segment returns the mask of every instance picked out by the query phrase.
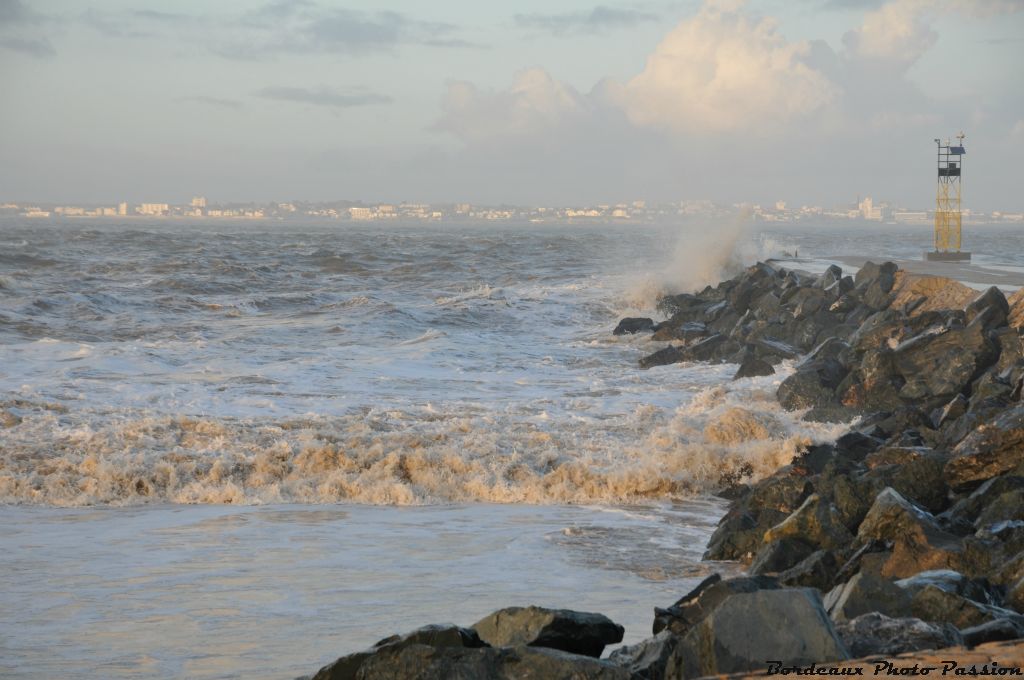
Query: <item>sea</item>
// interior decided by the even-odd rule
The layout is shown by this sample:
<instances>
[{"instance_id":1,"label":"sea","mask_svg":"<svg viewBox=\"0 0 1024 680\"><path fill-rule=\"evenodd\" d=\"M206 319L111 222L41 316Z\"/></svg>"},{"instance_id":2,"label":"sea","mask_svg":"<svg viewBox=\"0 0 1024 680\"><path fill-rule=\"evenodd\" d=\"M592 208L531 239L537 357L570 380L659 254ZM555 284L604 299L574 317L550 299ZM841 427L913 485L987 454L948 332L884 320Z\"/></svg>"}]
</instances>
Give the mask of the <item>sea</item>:
<instances>
[{"instance_id":1,"label":"sea","mask_svg":"<svg viewBox=\"0 0 1024 680\"><path fill-rule=\"evenodd\" d=\"M680 364L641 371L636 360L662 346L647 335L613 336L622 316L661 316L654 306L660 294L702 288L766 257L799 258L798 268L820 272L840 255L919 258L930 242L929 228L886 225L852 228L753 225L741 218L691 219L674 224L395 224L45 220L2 218L0 227L0 676L7 678L295 678L391 634L431 623L471 624L498 607L533 605L603 612L626 627L626 643L649 636L654 606L668 605L713 571L736 573L736 565L702 562L705 545L726 505L712 494L737 475L768 475L807 443L834 438L844 426L806 423L777 407L773 392L793 367L783 363L775 376L731 381L737 366ZM990 227L971 235L976 264L1024 273L1022 230Z\"/></svg>"}]
</instances>

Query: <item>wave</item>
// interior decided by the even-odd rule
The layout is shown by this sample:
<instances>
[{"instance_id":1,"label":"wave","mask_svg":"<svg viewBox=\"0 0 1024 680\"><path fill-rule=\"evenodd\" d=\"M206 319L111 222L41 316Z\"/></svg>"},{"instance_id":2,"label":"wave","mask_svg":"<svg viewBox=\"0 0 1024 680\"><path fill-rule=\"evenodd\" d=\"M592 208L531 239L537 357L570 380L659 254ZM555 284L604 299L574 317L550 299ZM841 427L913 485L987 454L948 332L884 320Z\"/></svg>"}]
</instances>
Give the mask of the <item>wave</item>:
<instances>
[{"instance_id":1,"label":"wave","mask_svg":"<svg viewBox=\"0 0 1024 680\"><path fill-rule=\"evenodd\" d=\"M671 499L706 494L737 478L758 479L790 461L802 445L836 437L844 426L804 423L779 410L770 389L709 388L674 411L645 405L626 415L581 427L574 421L477 410L368 411L339 418L313 417L273 422L125 414L88 417L21 405L14 409L22 421L0 431L0 502L65 506L151 503L353 503L403 505L458 502L545 503L623 503L653 499Z\"/></svg>"}]
</instances>

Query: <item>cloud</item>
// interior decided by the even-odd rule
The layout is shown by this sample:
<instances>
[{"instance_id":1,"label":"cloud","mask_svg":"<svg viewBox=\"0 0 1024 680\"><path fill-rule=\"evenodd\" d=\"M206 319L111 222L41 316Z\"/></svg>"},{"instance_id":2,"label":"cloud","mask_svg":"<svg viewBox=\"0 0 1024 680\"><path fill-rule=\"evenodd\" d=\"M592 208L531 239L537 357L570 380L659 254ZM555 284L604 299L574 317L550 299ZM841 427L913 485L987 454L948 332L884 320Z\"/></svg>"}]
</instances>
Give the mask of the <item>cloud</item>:
<instances>
[{"instance_id":1,"label":"cloud","mask_svg":"<svg viewBox=\"0 0 1024 680\"><path fill-rule=\"evenodd\" d=\"M742 12L739 3L708 2L693 17L683 21L665 37L648 59L644 70L621 88L620 102L636 125L656 127L680 133L725 132L755 123L766 127L781 122L807 117L832 103L838 95L838 88L825 74L809 63L813 45L807 42L787 42L771 19L751 17Z\"/></svg>"},{"instance_id":2,"label":"cloud","mask_svg":"<svg viewBox=\"0 0 1024 680\"><path fill-rule=\"evenodd\" d=\"M7 37L0 37L0 48L22 53L33 57L42 58L55 56L56 52L49 40L45 38L29 38Z\"/></svg>"},{"instance_id":3,"label":"cloud","mask_svg":"<svg viewBox=\"0 0 1024 680\"><path fill-rule=\"evenodd\" d=\"M19 0L0 0L0 48L37 58L47 58L55 55L56 51L44 31L47 24L54 23L52 19L31 9Z\"/></svg>"},{"instance_id":4,"label":"cloud","mask_svg":"<svg viewBox=\"0 0 1024 680\"><path fill-rule=\"evenodd\" d=\"M555 81L544 69L532 68L518 72L511 87L503 91L482 90L465 81L450 81L442 98L442 114L434 129L450 132L458 137L471 142L532 135L559 125L567 120L584 116L591 106L582 95L569 85Z\"/></svg>"},{"instance_id":5,"label":"cloud","mask_svg":"<svg viewBox=\"0 0 1024 680\"><path fill-rule=\"evenodd\" d=\"M620 8L598 5L589 11L555 14L516 14L513 19L518 28L545 31L557 35L574 32L579 33L596 33L619 28L629 28L642 23L658 20L657 14L633 8Z\"/></svg>"},{"instance_id":6,"label":"cloud","mask_svg":"<svg viewBox=\"0 0 1024 680\"><path fill-rule=\"evenodd\" d=\"M369 105L386 104L393 101L390 97L361 89L344 92L324 88L320 88L315 90L288 86L264 87L253 94L256 96L272 100L294 102L329 108L340 109Z\"/></svg>"}]
</instances>

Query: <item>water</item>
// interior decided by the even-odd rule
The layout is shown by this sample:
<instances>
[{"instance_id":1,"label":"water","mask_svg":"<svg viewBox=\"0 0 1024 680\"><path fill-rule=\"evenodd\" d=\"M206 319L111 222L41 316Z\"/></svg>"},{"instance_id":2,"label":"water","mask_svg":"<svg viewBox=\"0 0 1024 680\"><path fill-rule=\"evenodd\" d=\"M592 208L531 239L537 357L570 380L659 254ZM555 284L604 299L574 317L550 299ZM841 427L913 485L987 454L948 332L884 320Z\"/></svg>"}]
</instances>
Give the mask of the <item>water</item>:
<instances>
[{"instance_id":1,"label":"water","mask_svg":"<svg viewBox=\"0 0 1024 680\"><path fill-rule=\"evenodd\" d=\"M767 475L805 442L832 437L840 428L802 423L778 409L773 394L788 365L777 376L728 382L736 367L679 365L639 371L635 360L661 346L644 337L615 337L609 332L621 315L655 315L651 303L664 288L713 282L733 265L795 247L818 262L884 245L891 234L846 244L837 232L749 233L729 224L691 230L645 227L396 227L57 223L0 222L0 411L0 526L0 675L75 673L76 677L290 677L391 633L442 620L468 624L499 606L534 604L603 611L627 626L627 641L648 632L652 606L671 602L712 568L698 560L723 506L705 496L738 469ZM991 263L1016 268L1024 248L992 243Z\"/></svg>"}]
</instances>

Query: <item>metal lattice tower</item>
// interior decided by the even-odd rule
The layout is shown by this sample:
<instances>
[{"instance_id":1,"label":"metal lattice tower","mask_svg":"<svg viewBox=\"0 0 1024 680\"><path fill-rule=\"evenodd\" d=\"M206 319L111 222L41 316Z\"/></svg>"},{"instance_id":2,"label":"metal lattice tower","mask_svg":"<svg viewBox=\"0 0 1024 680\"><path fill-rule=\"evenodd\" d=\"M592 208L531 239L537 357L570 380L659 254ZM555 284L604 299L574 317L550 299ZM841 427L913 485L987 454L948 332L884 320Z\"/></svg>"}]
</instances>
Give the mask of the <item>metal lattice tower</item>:
<instances>
[{"instance_id":1,"label":"metal lattice tower","mask_svg":"<svg viewBox=\"0 0 1024 680\"><path fill-rule=\"evenodd\" d=\"M961 251L962 241L961 183L962 173L962 158L966 153L963 143L965 136L962 132L957 137L958 143L953 145L947 140L944 145L940 139L935 139L937 146L937 180L936 203L934 221L934 252L925 254L929 260L970 260L970 253Z\"/></svg>"}]
</instances>

